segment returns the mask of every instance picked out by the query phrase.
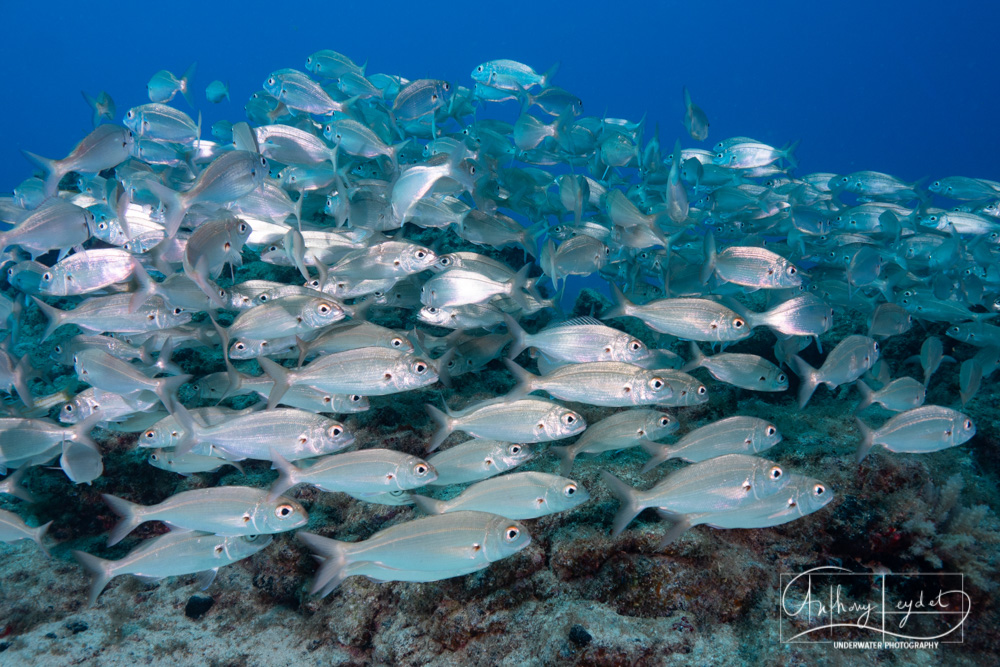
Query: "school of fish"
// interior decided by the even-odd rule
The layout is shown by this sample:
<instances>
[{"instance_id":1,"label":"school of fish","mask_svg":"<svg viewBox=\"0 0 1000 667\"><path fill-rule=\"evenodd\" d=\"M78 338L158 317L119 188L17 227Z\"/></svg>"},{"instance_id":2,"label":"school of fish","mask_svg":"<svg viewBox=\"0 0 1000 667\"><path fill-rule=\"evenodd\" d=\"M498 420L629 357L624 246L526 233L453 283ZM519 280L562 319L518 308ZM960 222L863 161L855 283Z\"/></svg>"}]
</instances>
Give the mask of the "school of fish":
<instances>
[{"instance_id":1,"label":"school of fish","mask_svg":"<svg viewBox=\"0 0 1000 667\"><path fill-rule=\"evenodd\" d=\"M342 54L326 50L308 56L304 68L271 71L245 107L247 121L215 123L204 140L200 120L169 104L179 93L192 109L194 64L181 77L158 71L148 83L149 103L128 109L118 125L110 95L88 96L95 128L62 160L24 153L37 172L0 200L0 258L6 271L0 302L0 392L7 394L0 425L0 493L33 502L21 479L29 467L56 463L73 483L88 484L103 474L101 439L114 433L148 449L148 464L181 475L208 473L249 460L267 461L279 474L272 487L221 486L185 491L148 506L105 493L120 522L107 537L112 546L148 520L171 527L116 561L74 551L92 581L90 604L121 573L156 578L197 573L205 587L219 568L264 550L279 533L307 527L307 509L288 494L301 484L369 503L414 506L404 519L356 543L331 539L338 526L314 526L297 537L322 563L311 590L326 596L349 576L424 583L475 572L528 546L532 519L581 507L591 495L572 475L575 459L640 447L650 456L644 474L681 459L645 491L620 481L609 456L602 459L602 480L621 503L611 533L620 534L643 509L654 508L669 522L662 547L700 523L722 529L773 527L820 511L836 496L826 484L761 456L783 438L766 414L730 415L680 434L675 409L705 404L723 382L746 392L783 392L804 411L817 391L855 384L861 399L824 397L853 406L858 463L876 446L901 454L928 453L969 442L977 428L961 409L1000 365L1000 328L987 322L1000 311L1000 183L960 175L914 184L875 171L797 175L796 150L735 136L701 148L663 147L644 122L584 115L582 100L552 83L557 74L508 60L485 61L471 71L471 84L370 73ZM372 398L420 392L435 432L426 431L422 457L354 438L350 415L372 409ZM913 378L879 360L884 347L919 321L931 329L917 359L923 377ZM601 311L566 317L561 306L568 283L603 289L615 302ZM927 388L942 361L960 362L960 390L950 405L924 405ZM0 509L0 541L34 540L44 552L47 524L31 528L15 513ZM517 383L505 394L473 400L478 372L490 365ZM707 141L709 120L684 87L682 126L692 141ZM173 353L195 347L214 368L181 368ZM834 319L863 320L869 325L830 341ZM211 104L229 100L228 84L215 80L205 90ZM552 473L514 469L551 452ZM745 351L752 338L774 344L767 357ZM958 360L948 356L936 330L955 340ZM856 416L876 403L895 417Z\"/></svg>"}]
</instances>

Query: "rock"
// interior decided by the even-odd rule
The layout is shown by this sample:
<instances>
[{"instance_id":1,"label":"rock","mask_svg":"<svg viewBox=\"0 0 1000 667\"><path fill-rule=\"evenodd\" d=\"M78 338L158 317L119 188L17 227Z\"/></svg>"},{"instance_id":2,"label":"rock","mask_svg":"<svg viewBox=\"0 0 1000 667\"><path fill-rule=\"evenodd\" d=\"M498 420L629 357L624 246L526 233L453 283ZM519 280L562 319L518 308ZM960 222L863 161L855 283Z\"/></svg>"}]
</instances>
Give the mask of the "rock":
<instances>
[{"instance_id":1,"label":"rock","mask_svg":"<svg viewBox=\"0 0 1000 667\"><path fill-rule=\"evenodd\" d=\"M583 647L589 644L592 640L592 636L581 624L574 624L569 631L569 640L578 647Z\"/></svg>"},{"instance_id":2,"label":"rock","mask_svg":"<svg viewBox=\"0 0 1000 667\"><path fill-rule=\"evenodd\" d=\"M199 594L196 594L190 597L185 607L185 615L194 620L200 619L214 605L214 600L211 596Z\"/></svg>"},{"instance_id":3,"label":"rock","mask_svg":"<svg viewBox=\"0 0 1000 667\"><path fill-rule=\"evenodd\" d=\"M88 630L89 627L87 623L79 620L76 620L65 623L65 628L75 634Z\"/></svg>"}]
</instances>

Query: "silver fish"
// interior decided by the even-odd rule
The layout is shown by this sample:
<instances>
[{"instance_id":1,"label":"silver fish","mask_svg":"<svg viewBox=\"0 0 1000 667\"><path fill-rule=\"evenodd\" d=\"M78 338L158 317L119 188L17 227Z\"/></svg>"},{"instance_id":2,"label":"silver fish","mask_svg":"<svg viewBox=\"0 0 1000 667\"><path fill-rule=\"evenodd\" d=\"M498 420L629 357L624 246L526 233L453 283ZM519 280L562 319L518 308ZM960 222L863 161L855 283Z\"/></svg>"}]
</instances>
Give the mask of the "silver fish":
<instances>
[{"instance_id":1,"label":"silver fish","mask_svg":"<svg viewBox=\"0 0 1000 667\"><path fill-rule=\"evenodd\" d=\"M862 435L862 441L859 445L855 458L859 463L866 457L873 446L880 445L891 451L899 453L928 453L964 444L976 434L976 428L972 420L967 416L949 408L932 405L926 405L898 414L874 431L858 418L854 419Z\"/></svg>"},{"instance_id":2,"label":"silver fish","mask_svg":"<svg viewBox=\"0 0 1000 667\"><path fill-rule=\"evenodd\" d=\"M866 372L878 361L880 350L879 343L866 336L854 335L842 339L826 358L818 371L795 354L792 358L792 367L800 378L800 385L798 399L800 407L805 407L817 386L822 383L833 389L843 384L854 382Z\"/></svg>"},{"instance_id":3,"label":"silver fish","mask_svg":"<svg viewBox=\"0 0 1000 667\"><path fill-rule=\"evenodd\" d=\"M202 580L204 585L210 583L219 568L251 556L269 545L272 540L271 536L221 536L198 532L176 531L155 538L138 547L123 558L115 561L102 559L82 551L73 551L74 558L81 564L91 577L91 585L89 603L91 607L112 578L124 574L130 574L142 577L158 578L208 572L209 576Z\"/></svg>"},{"instance_id":4,"label":"silver fish","mask_svg":"<svg viewBox=\"0 0 1000 667\"><path fill-rule=\"evenodd\" d=\"M650 442L651 437L639 442L651 457L642 468L641 472L647 472L665 461L676 458L691 462L699 462L727 454L756 454L766 450L781 442L782 437L774 425L763 419L745 416L735 416L716 421L696 429L686 434L674 444L666 445Z\"/></svg>"},{"instance_id":5,"label":"silver fish","mask_svg":"<svg viewBox=\"0 0 1000 667\"><path fill-rule=\"evenodd\" d=\"M118 543L138 526L148 521L158 520L178 528L224 535L254 535L279 533L303 526L309 521L305 511L296 501L282 497L270 498L265 490L239 486L223 486L181 492L156 505L144 506L107 494L103 495L104 500L122 520L110 531L108 547Z\"/></svg>"},{"instance_id":6,"label":"silver fish","mask_svg":"<svg viewBox=\"0 0 1000 667\"><path fill-rule=\"evenodd\" d=\"M516 472L475 483L457 496L448 500L435 500L426 496L414 495L413 500L417 507L429 514L442 514L466 510L490 512L512 519L530 519L570 510L586 502L590 497L586 489L572 480L556 475L538 472Z\"/></svg>"},{"instance_id":7,"label":"silver fish","mask_svg":"<svg viewBox=\"0 0 1000 667\"><path fill-rule=\"evenodd\" d=\"M426 410L438 428L427 447L428 451L434 451L453 431L461 431L478 438L495 439L510 442L536 443L562 439L582 432L586 427L586 422L578 413L546 399L531 397L516 399L501 397L476 403L458 412L452 412L446 407L446 412L442 412L433 406L425 405Z\"/></svg>"},{"instance_id":8,"label":"silver fish","mask_svg":"<svg viewBox=\"0 0 1000 667\"><path fill-rule=\"evenodd\" d=\"M530 542L530 535L518 522L488 513L466 511L437 516L430 516L389 527L360 542L346 543L304 532L297 534L323 561L312 588L312 593L328 594L349 576L362 575L381 581L433 581L469 573L482 569L525 548Z\"/></svg>"},{"instance_id":9,"label":"silver fish","mask_svg":"<svg viewBox=\"0 0 1000 667\"><path fill-rule=\"evenodd\" d=\"M442 486L479 481L508 471L533 458L534 452L528 444L504 442L495 440L475 438L436 453L426 460L437 472L437 479L429 483L429 486Z\"/></svg>"},{"instance_id":10,"label":"silver fish","mask_svg":"<svg viewBox=\"0 0 1000 667\"><path fill-rule=\"evenodd\" d=\"M349 493L354 497L363 499L367 495L376 495L399 490L404 491L420 487L433 482L437 476L435 469L425 461L416 457L392 450L376 448L338 454L322 458L306 468L300 468L289 462L276 453L271 456L274 466L280 473L271 488L269 497L273 498L302 483L311 485L323 491Z\"/></svg>"},{"instance_id":11,"label":"silver fish","mask_svg":"<svg viewBox=\"0 0 1000 667\"><path fill-rule=\"evenodd\" d=\"M667 413L650 409L633 409L616 413L590 426L578 440L571 445L562 447L554 446L550 450L558 456L561 463L560 474L567 475L571 472L576 457L581 454L597 454L609 451L616 451L638 446L645 440L653 441L678 430L679 424L676 419Z\"/></svg>"},{"instance_id":12,"label":"silver fish","mask_svg":"<svg viewBox=\"0 0 1000 667\"><path fill-rule=\"evenodd\" d=\"M690 345L692 360L680 369L685 372L698 368L706 368L714 378L729 384L754 391L780 392L788 390L788 378L778 367L765 359L756 355L748 354L722 353L711 356L704 355L696 343L692 341Z\"/></svg>"},{"instance_id":13,"label":"silver fish","mask_svg":"<svg viewBox=\"0 0 1000 667\"><path fill-rule=\"evenodd\" d=\"M44 543L43 538L53 522L51 521L35 528L30 527L15 513L0 509L0 542L11 543L25 539L33 540L48 558L50 555Z\"/></svg>"}]
</instances>

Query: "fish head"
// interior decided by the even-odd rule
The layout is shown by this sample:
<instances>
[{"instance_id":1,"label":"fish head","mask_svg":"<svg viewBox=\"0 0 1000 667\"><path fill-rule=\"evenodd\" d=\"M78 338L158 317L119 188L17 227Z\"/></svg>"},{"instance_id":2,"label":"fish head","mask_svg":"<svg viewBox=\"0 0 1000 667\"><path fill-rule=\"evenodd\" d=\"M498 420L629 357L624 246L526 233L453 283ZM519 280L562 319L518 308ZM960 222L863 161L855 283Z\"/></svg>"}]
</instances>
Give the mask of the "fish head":
<instances>
[{"instance_id":1,"label":"fish head","mask_svg":"<svg viewBox=\"0 0 1000 667\"><path fill-rule=\"evenodd\" d=\"M222 552L226 554L229 560L234 562L249 557L265 548L271 543L273 539L269 533L264 535L244 535L221 538L224 542L219 546L222 546Z\"/></svg>"},{"instance_id":2,"label":"fish head","mask_svg":"<svg viewBox=\"0 0 1000 667\"><path fill-rule=\"evenodd\" d=\"M176 446L185 433L176 420L171 419L162 421L142 433L139 438L139 446L146 448L167 448Z\"/></svg>"},{"instance_id":3,"label":"fish head","mask_svg":"<svg viewBox=\"0 0 1000 667\"><path fill-rule=\"evenodd\" d=\"M482 84L489 84L492 78L494 71L490 64L491 63L483 63L474 68L471 73L471 78L476 82Z\"/></svg>"},{"instance_id":4,"label":"fish head","mask_svg":"<svg viewBox=\"0 0 1000 667\"><path fill-rule=\"evenodd\" d=\"M438 474L435 468L424 460L417 457L408 457L406 461L397 469L395 480L401 490L407 490L417 488L434 482L437 478Z\"/></svg>"},{"instance_id":5,"label":"fish head","mask_svg":"<svg viewBox=\"0 0 1000 667\"><path fill-rule=\"evenodd\" d=\"M450 328L454 328L452 321L452 314L449 310L441 308L426 306L421 309L418 314L418 320L428 324Z\"/></svg>"},{"instance_id":6,"label":"fish head","mask_svg":"<svg viewBox=\"0 0 1000 667\"><path fill-rule=\"evenodd\" d=\"M605 348L600 358L601 360L618 361L629 363L635 363L643 360L651 356L649 348L639 339L627 334L623 334L614 338Z\"/></svg>"},{"instance_id":7,"label":"fish head","mask_svg":"<svg viewBox=\"0 0 1000 667\"><path fill-rule=\"evenodd\" d=\"M783 492L788 492L787 505L784 511L797 516L805 516L821 509L834 500L835 494L826 484L817 479L792 474L792 480Z\"/></svg>"},{"instance_id":8,"label":"fish head","mask_svg":"<svg viewBox=\"0 0 1000 667\"><path fill-rule=\"evenodd\" d=\"M494 515L487 524L487 528L482 547L486 558L490 563L503 559L527 547L531 540L529 533L520 522Z\"/></svg>"},{"instance_id":9,"label":"fish head","mask_svg":"<svg viewBox=\"0 0 1000 667\"><path fill-rule=\"evenodd\" d=\"M366 411L370 409L370 403L367 397L355 394L341 396L331 397L331 412L340 413L356 413Z\"/></svg>"},{"instance_id":10,"label":"fish head","mask_svg":"<svg viewBox=\"0 0 1000 667\"><path fill-rule=\"evenodd\" d=\"M312 427L305 433L300 436L300 443L303 447L303 453L310 452L317 456L341 450L353 444L355 439L352 433L348 431L343 424L334 420L327 420Z\"/></svg>"},{"instance_id":11,"label":"fish head","mask_svg":"<svg viewBox=\"0 0 1000 667\"><path fill-rule=\"evenodd\" d=\"M651 410L640 428L638 435L650 440L656 440L661 437L676 432L679 428L679 423L677 419L666 413Z\"/></svg>"},{"instance_id":12,"label":"fish head","mask_svg":"<svg viewBox=\"0 0 1000 667\"><path fill-rule=\"evenodd\" d=\"M54 295L66 295L67 291L67 282L68 274L57 267L53 267L43 272L39 280L37 290L43 294Z\"/></svg>"},{"instance_id":13,"label":"fish head","mask_svg":"<svg viewBox=\"0 0 1000 667\"><path fill-rule=\"evenodd\" d=\"M560 477L556 477L550 487L546 490L544 504L550 512L560 512L574 508L588 501L590 496L586 488L572 480Z\"/></svg>"},{"instance_id":14,"label":"fish head","mask_svg":"<svg viewBox=\"0 0 1000 667\"><path fill-rule=\"evenodd\" d=\"M744 318L730 311L721 313L719 319L712 323L711 327L717 339L721 341L736 341L749 337L752 333L751 327Z\"/></svg>"},{"instance_id":15,"label":"fish head","mask_svg":"<svg viewBox=\"0 0 1000 667\"><path fill-rule=\"evenodd\" d=\"M85 397L77 396L71 401L66 403L59 412L59 422L70 424L75 424L85 419L91 415L95 408L96 402L87 401Z\"/></svg>"},{"instance_id":16,"label":"fish head","mask_svg":"<svg viewBox=\"0 0 1000 667\"><path fill-rule=\"evenodd\" d=\"M757 459L753 464L744 487L753 497L758 499L768 497L780 491L787 486L790 477L786 472L783 467L771 461L764 459Z\"/></svg>"},{"instance_id":17,"label":"fish head","mask_svg":"<svg viewBox=\"0 0 1000 667\"><path fill-rule=\"evenodd\" d=\"M487 467L494 467L501 470L507 470L515 467L529 460L535 455L529 444L519 443L504 443L500 442L496 450L490 455L486 461ZM502 462L502 465L497 465L498 461Z\"/></svg>"},{"instance_id":18,"label":"fish head","mask_svg":"<svg viewBox=\"0 0 1000 667\"><path fill-rule=\"evenodd\" d=\"M393 262L408 275L415 273L431 268L437 262L437 256L433 251L426 247L414 245L410 246L408 245Z\"/></svg>"},{"instance_id":19,"label":"fish head","mask_svg":"<svg viewBox=\"0 0 1000 667\"><path fill-rule=\"evenodd\" d=\"M193 313L181 307L170 306L164 303L153 312L146 316L153 316L159 324L159 329L166 329L176 327L187 323L191 321ZM154 300L150 299L149 304Z\"/></svg>"},{"instance_id":20,"label":"fish head","mask_svg":"<svg viewBox=\"0 0 1000 667\"><path fill-rule=\"evenodd\" d=\"M296 501L286 497L282 496L275 500L262 502L245 513L241 518L244 524L259 533L266 534L277 533L295 529L306 525L308 521L308 515L303 507Z\"/></svg>"},{"instance_id":21,"label":"fish head","mask_svg":"<svg viewBox=\"0 0 1000 667\"><path fill-rule=\"evenodd\" d=\"M643 370L635 374L631 380L622 388L625 394L637 403L658 403L666 401L673 396L674 388L667 380L655 371L647 371Z\"/></svg>"},{"instance_id":22,"label":"fish head","mask_svg":"<svg viewBox=\"0 0 1000 667\"><path fill-rule=\"evenodd\" d=\"M346 316L344 309L338 304L331 300L320 298L310 300L302 310L301 315L302 320L310 326L314 328L320 328L341 320Z\"/></svg>"},{"instance_id":23,"label":"fish head","mask_svg":"<svg viewBox=\"0 0 1000 667\"><path fill-rule=\"evenodd\" d=\"M757 420L748 438L750 446L753 452L757 453L768 449L778 444L782 439L782 435L773 424L764 420Z\"/></svg>"},{"instance_id":24,"label":"fish head","mask_svg":"<svg viewBox=\"0 0 1000 667\"><path fill-rule=\"evenodd\" d=\"M955 417L952 421L950 428L950 432L946 432L946 436L953 440L955 445L959 445L971 439L976 433L976 427L973 421L967 416L961 413L956 413Z\"/></svg>"},{"instance_id":25,"label":"fish head","mask_svg":"<svg viewBox=\"0 0 1000 667\"><path fill-rule=\"evenodd\" d=\"M548 410L536 426L536 431L543 436L539 441L557 440L575 435L584 431L587 425L583 417L579 413L556 404L552 409Z\"/></svg>"},{"instance_id":26,"label":"fish head","mask_svg":"<svg viewBox=\"0 0 1000 667\"><path fill-rule=\"evenodd\" d=\"M237 360L246 360L256 358L270 354L270 343L265 340L252 340L239 339L232 342L229 350L229 358Z\"/></svg>"},{"instance_id":27,"label":"fish head","mask_svg":"<svg viewBox=\"0 0 1000 667\"><path fill-rule=\"evenodd\" d=\"M975 333L970 325L966 324L960 324L949 327L946 332L946 335L956 340L963 342L969 342L975 339Z\"/></svg>"},{"instance_id":28,"label":"fish head","mask_svg":"<svg viewBox=\"0 0 1000 667\"><path fill-rule=\"evenodd\" d=\"M394 363L392 368L386 372L386 380L402 391L427 386L438 381L439 375L434 366L429 362L422 358L404 354Z\"/></svg>"}]
</instances>

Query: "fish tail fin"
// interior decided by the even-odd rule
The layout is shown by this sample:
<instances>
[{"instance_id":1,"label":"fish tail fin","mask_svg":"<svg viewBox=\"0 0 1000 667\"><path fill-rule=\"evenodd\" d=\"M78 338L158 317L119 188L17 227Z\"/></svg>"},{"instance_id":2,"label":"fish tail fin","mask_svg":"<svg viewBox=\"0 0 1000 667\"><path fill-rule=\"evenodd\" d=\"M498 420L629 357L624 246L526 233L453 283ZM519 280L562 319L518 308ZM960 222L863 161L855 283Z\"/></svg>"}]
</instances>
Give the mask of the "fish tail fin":
<instances>
[{"instance_id":1,"label":"fish tail fin","mask_svg":"<svg viewBox=\"0 0 1000 667\"><path fill-rule=\"evenodd\" d=\"M20 359L15 367L13 375L11 379L15 390L22 403L28 408L34 408L34 400L30 391L27 386L27 381L32 371L29 355L26 354Z\"/></svg>"},{"instance_id":2,"label":"fish tail fin","mask_svg":"<svg viewBox=\"0 0 1000 667\"><path fill-rule=\"evenodd\" d=\"M788 164L788 169L794 169L798 167L798 161L794 153L801 141L795 140L781 152L782 156Z\"/></svg>"},{"instance_id":3,"label":"fish tail fin","mask_svg":"<svg viewBox=\"0 0 1000 667\"><path fill-rule=\"evenodd\" d=\"M529 263L523 266L510 280L510 297L519 307L526 311L530 309L530 305L527 301L525 293L526 286L529 279L528 275L532 265Z\"/></svg>"},{"instance_id":4,"label":"fish tail fin","mask_svg":"<svg viewBox=\"0 0 1000 667\"><path fill-rule=\"evenodd\" d=\"M540 85L543 90L551 86L551 79L555 76L558 71L560 66L560 62L556 62L547 70L543 74L540 81Z\"/></svg>"},{"instance_id":5,"label":"fish tail fin","mask_svg":"<svg viewBox=\"0 0 1000 667\"><path fill-rule=\"evenodd\" d=\"M615 283L611 283L612 295L614 299L614 306L606 313L602 313L601 319L609 319L630 316L635 305L627 299L622 291Z\"/></svg>"},{"instance_id":6,"label":"fish tail fin","mask_svg":"<svg viewBox=\"0 0 1000 667\"><path fill-rule=\"evenodd\" d=\"M27 470L27 467L21 467L5 480L8 486L7 493L23 500L29 503L34 503L38 500L22 485L22 479Z\"/></svg>"},{"instance_id":7,"label":"fish tail fin","mask_svg":"<svg viewBox=\"0 0 1000 667\"><path fill-rule=\"evenodd\" d=\"M504 363L507 368L514 376L518 383L509 393L510 396L515 397L526 396L536 389L535 382L539 377L533 374L509 359L503 359Z\"/></svg>"},{"instance_id":8,"label":"fish tail fin","mask_svg":"<svg viewBox=\"0 0 1000 667\"><path fill-rule=\"evenodd\" d=\"M55 159L45 158L29 151L21 150L23 156L37 168L41 170L44 174L45 191L46 197L50 197L56 194L58 189L58 185L63 175Z\"/></svg>"},{"instance_id":9,"label":"fish tail fin","mask_svg":"<svg viewBox=\"0 0 1000 667\"><path fill-rule=\"evenodd\" d=\"M508 358L513 359L517 357L527 346L525 340L526 332L513 317L504 312L503 317L507 326L508 332L512 336L512 341L509 349Z\"/></svg>"},{"instance_id":10,"label":"fish tail fin","mask_svg":"<svg viewBox=\"0 0 1000 667\"><path fill-rule=\"evenodd\" d=\"M145 521L144 514L145 507L140 505L109 494L102 494L103 499L108 505L121 519L112 529L109 534L108 543L109 547L118 543Z\"/></svg>"},{"instance_id":11,"label":"fish tail fin","mask_svg":"<svg viewBox=\"0 0 1000 667\"><path fill-rule=\"evenodd\" d=\"M274 470L278 470L279 475L269 491L268 500L273 501L290 489L299 483L298 475L301 471L293 464L287 460L272 448L270 451Z\"/></svg>"},{"instance_id":12,"label":"fish tail fin","mask_svg":"<svg viewBox=\"0 0 1000 667\"><path fill-rule=\"evenodd\" d=\"M638 441L642 449L651 456L639 471L644 474L671 458L671 451L669 446L646 439Z\"/></svg>"},{"instance_id":13,"label":"fish tail fin","mask_svg":"<svg viewBox=\"0 0 1000 667\"><path fill-rule=\"evenodd\" d=\"M86 92L81 90L81 94L85 101L91 109L93 113L93 126L96 128L100 122L100 113L98 109L98 101Z\"/></svg>"},{"instance_id":14,"label":"fish tail fin","mask_svg":"<svg viewBox=\"0 0 1000 667\"><path fill-rule=\"evenodd\" d=\"M198 437L198 427L191 413L178 401L173 403L171 410L171 414L176 417L184 432L184 434L176 444L174 450L177 455L182 455L188 453L199 442Z\"/></svg>"},{"instance_id":15,"label":"fish tail fin","mask_svg":"<svg viewBox=\"0 0 1000 667\"><path fill-rule=\"evenodd\" d=\"M669 516L675 520L674 524L667 531L657 546L657 550L662 550L682 536L692 525L690 519L685 515L674 515L670 513L665 515Z\"/></svg>"},{"instance_id":16,"label":"fish tail fin","mask_svg":"<svg viewBox=\"0 0 1000 667\"><path fill-rule=\"evenodd\" d=\"M162 346L158 357L155 363L151 364L159 372L176 375L183 375L182 371L178 365L172 361L172 355L175 348L172 336L168 335Z\"/></svg>"},{"instance_id":17,"label":"fish tail fin","mask_svg":"<svg viewBox=\"0 0 1000 667\"><path fill-rule=\"evenodd\" d=\"M158 289L159 285L151 278L146 270L137 259L133 259L133 276L140 287L135 291L130 299L129 306L129 313L133 314L147 302L150 298L159 293Z\"/></svg>"},{"instance_id":18,"label":"fish tail fin","mask_svg":"<svg viewBox=\"0 0 1000 667\"><path fill-rule=\"evenodd\" d=\"M166 207L164 214L164 224L165 234L164 241L173 238L176 234L186 213L187 207L180 193L151 178L145 182L146 187L160 200L162 205Z\"/></svg>"},{"instance_id":19,"label":"fish tail fin","mask_svg":"<svg viewBox=\"0 0 1000 667\"><path fill-rule=\"evenodd\" d=\"M681 367L681 371L686 373L692 370L700 367L704 364L706 357L695 341L690 341L690 347L689 347L692 358L688 363Z\"/></svg>"},{"instance_id":20,"label":"fish tail fin","mask_svg":"<svg viewBox=\"0 0 1000 667\"><path fill-rule=\"evenodd\" d=\"M63 440L62 445L62 454L60 458L60 467L71 481L77 484L82 483L89 484L100 476L103 471L103 461L99 449L87 435L77 435L74 440ZM82 423L75 426L73 430L84 434L93 427L93 423L86 423L95 418L100 419L100 412L97 412ZM76 431L78 426L85 426L85 430Z\"/></svg>"},{"instance_id":21,"label":"fish tail fin","mask_svg":"<svg viewBox=\"0 0 1000 667\"><path fill-rule=\"evenodd\" d=\"M538 255L538 241L548 229L547 221L543 220L524 229L521 238L521 246L526 256L530 256L534 260Z\"/></svg>"},{"instance_id":22,"label":"fish tail fin","mask_svg":"<svg viewBox=\"0 0 1000 667\"><path fill-rule=\"evenodd\" d=\"M58 309L40 300L39 298L32 296L33 300L48 320L48 324L39 342L44 342L56 330L63 324L69 313Z\"/></svg>"},{"instance_id":23,"label":"fish tail fin","mask_svg":"<svg viewBox=\"0 0 1000 667\"><path fill-rule=\"evenodd\" d=\"M858 418L855 418L855 422L862 435L862 439L856 451L856 462L861 463L868 454L874 445L874 431Z\"/></svg>"},{"instance_id":24,"label":"fish tail fin","mask_svg":"<svg viewBox=\"0 0 1000 667\"><path fill-rule=\"evenodd\" d=\"M702 284L707 284L714 274L717 258L715 239L713 233L710 231L706 233L703 242L703 249L705 260L702 266L699 278Z\"/></svg>"},{"instance_id":25,"label":"fish tail fin","mask_svg":"<svg viewBox=\"0 0 1000 667\"><path fill-rule=\"evenodd\" d=\"M644 508L639 499L636 490L606 470L601 472L602 479L612 492L620 501L620 507L613 524L612 537L617 537L627 526Z\"/></svg>"},{"instance_id":26,"label":"fish tail fin","mask_svg":"<svg viewBox=\"0 0 1000 667\"><path fill-rule=\"evenodd\" d=\"M96 603L97 599L109 582L113 576L113 561L107 560L79 550L73 550L72 553L77 562L86 570L91 579L91 583L88 606L92 606Z\"/></svg>"},{"instance_id":27,"label":"fish tail fin","mask_svg":"<svg viewBox=\"0 0 1000 667\"><path fill-rule=\"evenodd\" d=\"M445 513L446 502L443 501L430 498L430 497L414 494L411 497L415 505L422 511L427 514L441 514Z\"/></svg>"},{"instance_id":28,"label":"fish tail fin","mask_svg":"<svg viewBox=\"0 0 1000 667\"><path fill-rule=\"evenodd\" d=\"M433 451L440 446L454 430L455 422L453 417L429 404L425 404L425 408L429 416L438 426L427 448L428 452Z\"/></svg>"},{"instance_id":29,"label":"fish tail fin","mask_svg":"<svg viewBox=\"0 0 1000 667\"><path fill-rule=\"evenodd\" d=\"M570 474L574 465L575 459L577 453L576 449L571 446L551 446L550 451L556 455L560 461L560 475L565 476Z\"/></svg>"},{"instance_id":30,"label":"fish tail fin","mask_svg":"<svg viewBox=\"0 0 1000 667\"><path fill-rule=\"evenodd\" d=\"M52 558L48 549L45 545L43 539L48 530L54 521L50 521L36 528L31 530L31 538L48 558Z\"/></svg>"},{"instance_id":31,"label":"fish tail fin","mask_svg":"<svg viewBox=\"0 0 1000 667\"><path fill-rule=\"evenodd\" d=\"M867 407L872 404L874 391L862 380L860 379L855 383L862 396L862 400L855 410L856 414Z\"/></svg>"},{"instance_id":32,"label":"fish tail fin","mask_svg":"<svg viewBox=\"0 0 1000 667\"><path fill-rule=\"evenodd\" d=\"M193 79L196 69L197 63L195 62L190 65L181 77L180 84L180 91L192 109L195 107L191 92L191 80Z\"/></svg>"},{"instance_id":33,"label":"fish tail fin","mask_svg":"<svg viewBox=\"0 0 1000 667\"><path fill-rule=\"evenodd\" d=\"M350 562L348 556L346 543L307 532L297 532L298 539L314 552L321 565L316 574L310 594L320 593L324 597L338 587L339 585L348 575L345 571Z\"/></svg>"},{"instance_id":34,"label":"fish tail fin","mask_svg":"<svg viewBox=\"0 0 1000 667\"><path fill-rule=\"evenodd\" d=\"M177 392L181 385L192 379L193 375L186 374L176 376L160 378L157 382L155 392L169 412L177 402Z\"/></svg>"},{"instance_id":35,"label":"fish tail fin","mask_svg":"<svg viewBox=\"0 0 1000 667\"><path fill-rule=\"evenodd\" d=\"M803 360L797 355L793 355L791 359L791 365L793 370L800 377L800 384L798 396L799 407L802 408L808 403L819 383L818 376L818 371Z\"/></svg>"},{"instance_id":36,"label":"fish tail fin","mask_svg":"<svg viewBox=\"0 0 1000 667\"><path fill-rule=\"evenodd\" d=\"M291 386L289 377L290 371L279 364L265 357L259 357L257 360L266 374L274 380L274 383L268 397L268 409L274 408Z\"/></svg>"}]
</instances>

